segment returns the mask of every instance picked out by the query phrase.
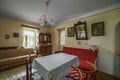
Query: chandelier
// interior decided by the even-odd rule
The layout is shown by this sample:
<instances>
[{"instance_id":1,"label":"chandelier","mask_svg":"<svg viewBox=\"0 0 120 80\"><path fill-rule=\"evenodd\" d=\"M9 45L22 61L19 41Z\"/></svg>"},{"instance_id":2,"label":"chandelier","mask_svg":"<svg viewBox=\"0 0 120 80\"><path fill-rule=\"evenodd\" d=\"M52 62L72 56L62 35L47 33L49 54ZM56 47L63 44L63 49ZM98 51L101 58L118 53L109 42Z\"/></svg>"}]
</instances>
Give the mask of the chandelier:
<instances>
[{"instance_id":1,"label":"chandelier","mask_svg":"<svg viewBox=\"0 0 120 80\"><path fill-rule=\"evenodd\" d=\"M46 2L45 0L45 14L40 17L40 25L43 26L53 26L54 24L54 22L52 18L47 15L47 11L50 1L51 0L47 0Z\"/></svg>"}]
</instances>

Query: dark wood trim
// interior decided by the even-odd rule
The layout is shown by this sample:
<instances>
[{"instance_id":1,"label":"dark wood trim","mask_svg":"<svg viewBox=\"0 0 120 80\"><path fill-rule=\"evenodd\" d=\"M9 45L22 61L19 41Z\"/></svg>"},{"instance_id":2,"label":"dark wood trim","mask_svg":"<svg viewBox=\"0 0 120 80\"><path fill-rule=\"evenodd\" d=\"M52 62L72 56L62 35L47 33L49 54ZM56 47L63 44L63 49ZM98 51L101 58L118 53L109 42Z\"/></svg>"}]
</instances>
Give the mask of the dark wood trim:
<instances>
[{"instance_id":1,"label":"dark wood trim","mask_svg":"<svg viewBox=\"0 0 120 80\"><path fill-rule=\"evenodd\" d=\"M26 27L36 29L40 30L40 28L37 28L30 26L22 24L21 25L22 27Z\"/></svg>"}]
</instances>

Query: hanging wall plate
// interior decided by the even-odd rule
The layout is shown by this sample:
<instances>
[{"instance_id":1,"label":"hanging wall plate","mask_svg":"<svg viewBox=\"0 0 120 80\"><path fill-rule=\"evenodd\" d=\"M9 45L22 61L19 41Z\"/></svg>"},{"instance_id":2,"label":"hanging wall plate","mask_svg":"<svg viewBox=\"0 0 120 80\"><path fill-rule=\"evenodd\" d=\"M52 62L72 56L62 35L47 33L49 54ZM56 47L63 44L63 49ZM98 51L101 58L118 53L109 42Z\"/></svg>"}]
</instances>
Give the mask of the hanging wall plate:
<instances>
[{"instance_id":1,"label":"hanging wall plate","mask_svg":"<svg viewBox=\"0 0 120 80\"><path fill-rule=\"evenodd\" d=\"M9 34L5 34L5 39L9 39L10 38Z\"/></svg>"}]
</instances>

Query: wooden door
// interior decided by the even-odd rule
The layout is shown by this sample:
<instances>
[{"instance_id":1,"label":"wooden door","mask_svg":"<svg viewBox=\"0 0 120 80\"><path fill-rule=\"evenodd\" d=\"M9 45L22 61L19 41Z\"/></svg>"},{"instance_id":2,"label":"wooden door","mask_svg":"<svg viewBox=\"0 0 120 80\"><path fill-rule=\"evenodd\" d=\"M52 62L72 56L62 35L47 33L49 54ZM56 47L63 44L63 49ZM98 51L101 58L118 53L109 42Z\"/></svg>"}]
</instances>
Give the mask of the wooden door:
<instances>
[{"instance_id":1,"label":"wooden door","mask_svg":"<svg viewBox=\"0 0 120 80\"><path fill-rule=\"evenodd\" d=\"M120 78L120 22L119 22L115 29L115 76L119 78Z\"/></svg>"}]
</instances>

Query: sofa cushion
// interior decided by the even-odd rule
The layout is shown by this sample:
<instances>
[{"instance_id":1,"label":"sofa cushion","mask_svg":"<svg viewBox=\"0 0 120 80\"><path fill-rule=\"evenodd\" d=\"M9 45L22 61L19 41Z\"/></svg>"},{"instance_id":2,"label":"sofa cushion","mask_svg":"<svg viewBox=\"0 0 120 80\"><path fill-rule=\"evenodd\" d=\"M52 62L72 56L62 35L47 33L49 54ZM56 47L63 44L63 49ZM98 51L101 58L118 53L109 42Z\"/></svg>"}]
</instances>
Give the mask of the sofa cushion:
<instances>
[{"instance_id":1,"label":"sofa cushion","mask_svg":"<svg viewBox=\"0 0 120 80\"><path fill-rule=\"evenodd\" d=\"M79 50L78 48L77 55L79 58L79 59L83 59L91 62L91 63L95 63L93 62L95 61L97 57L97 53L93 51L88 49L89 50L85 49L87 50L80 50L82 49Z\"/></svg>"},{"instance_id":2,"label":"sofa cushion","mask_svg":"<svg viewBox=\"0 0 120 80\"><path fill-rule=\"evenodd\" d=\"M94 70L94 67L87 63L86 60L81 59L80 61L80 65L79 68L83 70L90 71Z\"/></svg>"}]
</instances>

